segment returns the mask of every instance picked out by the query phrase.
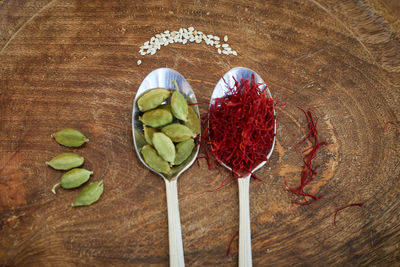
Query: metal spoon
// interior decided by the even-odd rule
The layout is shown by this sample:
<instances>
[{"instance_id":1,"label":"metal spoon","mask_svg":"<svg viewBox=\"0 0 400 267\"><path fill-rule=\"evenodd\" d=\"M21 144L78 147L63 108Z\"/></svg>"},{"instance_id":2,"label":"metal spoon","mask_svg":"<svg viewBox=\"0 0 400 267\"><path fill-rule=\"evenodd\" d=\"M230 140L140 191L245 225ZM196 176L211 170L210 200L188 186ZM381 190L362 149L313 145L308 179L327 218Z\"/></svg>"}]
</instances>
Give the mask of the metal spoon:
<instances>
[{"instance_id":1,"label":"metal spoon","mask_svg":"<svg viewBox=\"0 0 400 267\"><path fill-rule=\"evenodd\" d=\"M172 82L174 79L177 83L180 91L185 97L188 103L197 103L195 95L191 87L185 78L180 74L174 70L167 68L160 68L153 71L147 75L141 84L136 94L134 102L132 117L132 128L134 144L137 154L142 163L148 168L159 175L164 179L166 186L167 203L168 213L169 243L170 266L176 266L181 267L185 266L184 261L184 255L181 230L177 188L177 180L180 174L189 168L195 160L199 150L199 145L183 163L172 168L172 175L167 175L157 172L146 164L142 157L140 150L143 146L147 144L144 137L142 124L138 119L139 114L140 112L136 103L138 98L147 91L156 88L175 88ZM193 108L198 116L199 114L198 107L194 104Z\"/></svg>"},{"instance_id":2,"label":"metal spoon","mask_svg":"<svg viewBox=\"0 0 400 267\"><path fill-rule=\"evenodd\" d=\"M239 267L247 267L252 266L251 235L250 222L249 195L249 183L251 174L247 175L249 176L238 178L239 198ZM214 99L222 97L229 92L228 87L232 88L235 82L234 77L238 82L241 79L252 79L252 74L254 74L256 83L264 84L259 86L260 90L264 89L266 85L262 78L256 73L250 69L242 67L236 67L227 72L218 82L215 87L209 104L213 103ZM275 143L275 136L272 145L267 157L269 159L273 151ZM251 171L254 172L263 166L267 161L264 161ZM228 166L221 161L220 164L231 171L233 170ZM267 94L271 97L269 89L267 87ZM275 120L274 131L276 135L276 122Z\"/></svg>"}]
</instances>

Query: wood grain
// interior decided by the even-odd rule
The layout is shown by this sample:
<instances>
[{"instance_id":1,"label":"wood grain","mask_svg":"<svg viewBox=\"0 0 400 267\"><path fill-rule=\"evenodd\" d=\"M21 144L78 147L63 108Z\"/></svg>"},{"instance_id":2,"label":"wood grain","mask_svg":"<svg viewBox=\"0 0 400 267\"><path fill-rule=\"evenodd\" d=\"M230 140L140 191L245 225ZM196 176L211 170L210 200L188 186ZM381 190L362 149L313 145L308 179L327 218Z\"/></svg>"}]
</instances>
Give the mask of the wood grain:
<instances>
[{"instance_id":1,"label":"wood grain","mask_svg":"<svg viewBox=\"0 0 400 267\"><path fill-rule=\"evenodd\" d=\"M168 265L168 235L165 190L162 180L142 166L133 149L131 127L131 110L136 91L143 78L152 70L159 67L172 67L185 76L195 91L199 101L208 103L214 85L225 72L236 66L251 67L267 81L275 98L287 106L279 108L277 145L268 165L257 172L264 182L252 181L250 191L253 256L254 266L350 266L359 265L392 266L400 263L399 113L400 109L400 16L395 1L226 1L110 1L4 0L0 4L0 266L164 266ZM200 160L180 177L178 185L186 266L237 266L238 242L234 241L231 256L225 257L228 242L238 229L238 191L235 183L217 192L201 194L205 190L217 188L228 172L219 166L209 171L204 160ZM308 191L324 196L311 208L290 205L292 198L284 189L283 176L294 186L299 182L301 156L294 151L294 146L306 131L306 120L296 106L312 109L319 118L319 132L330 145L323 149L316 163L321 164L318 179L309 186ZM60 190L55 197L49 190L63 173L47 168L43 162L63 151L75 151L86 157L85 167L94 171L93 180L104 179L104 193L99 202L89 207L75 208L69 206L79 190ZM216 49L202 44L164 46L155 56L138 56L139 47L157 32L193 26L207 34L228 35L230 46L238 52L238 57L218 55ZM91 140L83 148L75 149L62 148L50 138L50 134L64 127L79 128ZM333 227L333 216L336 209L354 202L364 202L364 207L346 209L337 216L339 228ZM137 59L144 61L137 67Z\"/></svg>"}]
</instances>

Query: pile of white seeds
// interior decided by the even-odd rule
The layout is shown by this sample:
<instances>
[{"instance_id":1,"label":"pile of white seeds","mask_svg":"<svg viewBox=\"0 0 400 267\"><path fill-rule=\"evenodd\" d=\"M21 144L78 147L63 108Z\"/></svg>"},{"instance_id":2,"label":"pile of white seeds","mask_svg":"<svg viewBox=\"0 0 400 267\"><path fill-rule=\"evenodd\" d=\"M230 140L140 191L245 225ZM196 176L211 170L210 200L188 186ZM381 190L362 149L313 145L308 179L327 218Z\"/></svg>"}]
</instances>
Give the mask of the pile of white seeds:
<instances>
[{"instance_id":1,"label":"pile of white seeds","mask_svg":"<svg viewBox=\"0 0 400 267\"><path fill-rule=\"evenodd\" d=\"M170 44L176 43L180 43L185 44L194 42L199 44L204 41L208 45L213 46L218 50L218 54L231 55L237 56L237 52L230 47L227 43L228 39L228 35L225 35L222 42L220 37L209 34L204 34L203 32L195 30L193 26L188 28L181 28L177 31L171 31L167 30L154 36L148 41L147 41L140 47L139 54L143 56L146 55L154 55L162 46L166 46ZM138 60L138 65L141 65L141 60Z\"/></svg>"}]
</instances>

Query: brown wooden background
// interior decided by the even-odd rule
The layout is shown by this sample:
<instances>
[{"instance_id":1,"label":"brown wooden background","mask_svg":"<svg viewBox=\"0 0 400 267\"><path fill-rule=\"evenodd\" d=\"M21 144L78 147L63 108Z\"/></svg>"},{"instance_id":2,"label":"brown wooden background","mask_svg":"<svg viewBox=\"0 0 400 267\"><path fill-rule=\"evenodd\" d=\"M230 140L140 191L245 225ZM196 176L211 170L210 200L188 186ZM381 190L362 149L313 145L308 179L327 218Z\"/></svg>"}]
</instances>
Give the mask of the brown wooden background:
<instances>
[{"instance_id":1,"label":"brown wooden background","mask_svg":"<svg viewBox=\"0 0 400 267\"><path fill-rule=\"evenodd\" d=\"M135 93L142 80L151 70L161 67L174 68L187 78L201 101L208 102L214 85L225 72L236 66L251 67L268 82L274 97L288 106L279 109L278 141L270 163L256 173L264 182L251 182L251 217L254 266L394 265L400 262L399 110L400 102L400 11L399 1L320 1L160 1L2 0L0 4L0 266L81 266L85 265L114 266L166 266L168 262L168 234L164 182L141 165L133 149L131 129L131 111ZM221 167L208 171L205 161L201 160L181 176L178 185L186 266L237 266L238 240L233 243L231 256L225 257L228 242L238 228L238 191L235 183L215 193L200 194L205 190L216 188L228 172ZM300 176L301 156L294 151L294 145L305 133L306 121L296 106L313 109L318 117L321 137L329 142L315 162L321 164L318 178L307 190L324 196L312 209L290 205L292 198L284 189L283 176L295 187ZM70 205L79 190L59 190L55 197L49 190L62 174L45 166L44 162L62 151L76 151L86 158L85 168L94 170L93 180L104 179L105 192L99 202L89 207L73 209ZM230 46L238 52L238 57L218 55L216 49L202 44L174 44L163 48L154 56L139 57L138 48L158 32L191 26L208 34L228 35ZM80 149L65 149L50 139L50 133L65 127L78 128L89 137L90 142ZM354 202L365 202L364 208L349 208L338 215L338 224L342 229L332 226L335 209ZM137 59L144 61L137 67Z\"/></svg>"}]
</instances>

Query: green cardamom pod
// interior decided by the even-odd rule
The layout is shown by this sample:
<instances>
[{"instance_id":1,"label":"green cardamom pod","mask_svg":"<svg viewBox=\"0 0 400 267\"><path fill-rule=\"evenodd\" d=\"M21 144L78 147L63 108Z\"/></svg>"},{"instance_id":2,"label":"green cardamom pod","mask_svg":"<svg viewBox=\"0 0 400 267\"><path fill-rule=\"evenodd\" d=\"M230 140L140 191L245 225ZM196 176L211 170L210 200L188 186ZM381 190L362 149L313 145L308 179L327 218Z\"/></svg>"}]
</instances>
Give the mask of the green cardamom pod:
<instances>
[{"instance_id":1,"label":"green cardamom pod","mask_svg":"<svg viewBox=\"0 0 400 267\"><path fill-rule=\"evenodd\" d=\"M169 175L171 174L171 169L169 163L161 158L157 153L155 149L150 145L146 145L142 147L141 152L141 153L146 164L156 171L162 173Z\"/></svg>"},{"instance_id":2,"label":"green cardamom pod","mask_svg":"<svg viewBox=\"0 0 400 267\"><path fill-rule=\"evenodd\" d=\"M162 128L161 131L167 135L173 142L181 142L196 136L189 128L185 126L178 123L172 123Z\"/></svg>"},{"instance_id":3,"label":"green cardamom pod","mask_svg":"<svg viewBox=\"0 0 400 267\"><path fill-rule=\"evenodd\" d=\"M181 142L176 145L176 155L174 163L174 165L179 165L189 157L193 151L195 144L193 139L188 139L188 140Z\"/></svg>"},{"instance_id":4,"label":"green cardamom pod","mask_svg":"<svg viewBox=\"0 0 400 267\"><path fill-rule=\"evenodd\" d=\"M144 130L144 136L147 143L151 145L153 144L152 142L153 134L157 132L155 128L143 126Z\"/></svg>"},{"instance_id":5,"label":"green cardamom pod","mask_svg":"<svg viewBox=\"0 0 400 267\"><path fill-rule=\"evenodd\" d=\"M151 110L144 113L142 117L139 117L139 120L146 125L153 127L159 127L167 124L172 122L173 118L172 114L167 110L163 109L154 109L156 110Z\"/></svg>"},{"instance_id":6,"label":"green cardamom pod","mask_svg":"<svg viewBox=\"0 0 400 267\"><path fill-rule=\"evenodd\" d=\"M45 162L47 166L48 165L57 170L67 170L81 166L84 162L84 158L81 156L75 153L62 153L52 158L49 162Z\"/></svg>"},{"instance_id":7,"label":"green cardamom pod","mask_svg":"<svg viewBox=\"0 0 400 267\"><path fill-rule=\"evenodd\" d=\"M171 97L171 107L173 115L180 120L185 121L187 121L188 111L188 105L186 100L183 95L179 92L179 89L177 84L175 80L171 82L175 84L176 89L173 93Z\"/></svg>"},{"instance_id":8,"label":"green cardamom pod","mask_svg":"<svg viewBox=\"0 0 400 267\"><path fill-rule=\"evenodd\" d=\"M75 168L67 172L61 177L61 181L53 186L52 191L55 195L56 193L55 189L57 188L60 184L62 188L67 189L77 188L83 184L88 181L93 172L82 168Z\"/></svg>"},{"instance_id":9,"label":"green cardamom pod","mask_svg":"<svg viewBox=\"0 0 400 267\"><path fill-rule=\"evenodd\" d=\"M186 126L195 134L197 135L201 133L201 127L199 118L197 114L191 106L189 106L188 109L188 120L183 124Z\"/></svg>"},{"instance_id":10,"label":"green cardamom pod","mask_svg":"<svg viewBox=\"0 0 400 267\"><path fill-rule=\"evenodd\" d=\"M153 140L152 138L153 145L156 150L161 157L162 158L166 161L172 163L174 162L175 158L175 147L173 143L170 138L163 133L159 132L153 134Z\"/></svg>"},{"instance_id":11,"label":"green cardamom pod","mask_svg":"<svg viewBox=\"0 0 400 267\"><path fill-rule=\"evenodd\" d=\"M167 110L172 113L171 106L171 105L167 103L168 104L164 104L158 107L158 108Z\"/></svg>"},{"instance_id":12,"label":"green cardamom pod","mask_svg":"<svg viewBox=\"0 0 400 267\"><path fill-rule=\"evenodd\" d=\"M50 135L60 144L69 147L79 147L85 143L89 141L80 131L74 129L68 128L59 131Z\"/></svg>"},{"instance_id":13,"label":"green cardamom pod","mask_svg":"<svg viewBox=\"0 0 400 267\"><path fill-rule=\"evenodd\" d=\"M139 110L143 112L153 109L157 107L169 97L171 93L171 91L166 89L161 88L157 88L149 91L145 93L140 97L139 98L137 102Z\"/></svg>"},{"instance_id":14,"label":"green cardamom pod","mask_svg":"<svg viewBox=\"0 0 400 267\"><path fill-rule=\"evenodd\" d=\"M100 181L91 183L85 186L79 193L76 199L71 205L75 207L76 206L83 206L90 205L95 202L99 199L103 192L103 180Z\"/></svg>"}]
</instances>

